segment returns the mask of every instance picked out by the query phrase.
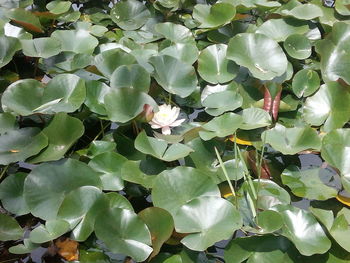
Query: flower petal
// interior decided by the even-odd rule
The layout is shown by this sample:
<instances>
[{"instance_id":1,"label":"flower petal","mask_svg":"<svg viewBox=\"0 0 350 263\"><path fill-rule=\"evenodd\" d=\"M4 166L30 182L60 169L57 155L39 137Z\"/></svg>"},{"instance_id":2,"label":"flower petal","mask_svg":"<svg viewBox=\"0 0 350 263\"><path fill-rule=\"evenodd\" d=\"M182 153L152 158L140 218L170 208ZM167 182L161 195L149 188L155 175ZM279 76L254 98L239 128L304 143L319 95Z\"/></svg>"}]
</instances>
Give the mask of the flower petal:
<instances>
[{"instance_id":1,"label":"flower petal","mask_svg":"<svg viewBox=\"0 0 350 263\"><path fill-rule=\"evenodd\" d=\"M172 127L180 126L185 120L186 119L181 119L177 120L170 124L169 126Z\"/></svg>"},{"instance_id":2,"label":"flower petal","mask_svg":"<svg viewBox=\"0 0 350 263\"><path fill-rule=\"evenodd\" d=\"M162 134L166 135L170 135L171 133L170 127L168 126L164 126L166 127L162 127Z\"/></svg>"}]
</instances>

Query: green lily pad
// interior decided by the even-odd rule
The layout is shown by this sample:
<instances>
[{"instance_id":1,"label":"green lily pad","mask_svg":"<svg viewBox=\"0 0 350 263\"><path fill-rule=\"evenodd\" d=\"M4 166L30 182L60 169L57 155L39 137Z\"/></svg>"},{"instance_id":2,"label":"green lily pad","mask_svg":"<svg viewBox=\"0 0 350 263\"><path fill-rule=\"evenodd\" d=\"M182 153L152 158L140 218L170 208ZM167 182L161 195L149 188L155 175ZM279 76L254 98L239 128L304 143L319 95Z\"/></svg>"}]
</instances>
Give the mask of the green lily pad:
<instances>
[{"instance_id":1,"label":"green lily pad","mask_svg":"<svg viewBox=\"0 0 350 263\"><path fill-rule=\"evenodd\" d=\"M266 210L261 212L257 213L256 222L257 226L258 224L259 230L258 228L258 233L271 233L276 231L280 229L283 225L283 219L281 215L277 212L272 210Z\"/></svg>"},{"instance_id":2,"label":"green lily pad","mask_svg":"<svg viewBox=\"0 0 350 263\"><path fill-rule=\"evenodd\" d=\"M156 207L148 207L137 214L145 223L150 231L152 238L152 243L153 251L150 257L153 257L158 254L162 246L171 236L173 232L174 228L174 222L172 217L166 210Z\"/></svg>"},{"instance_id":3,"label":"green lily pad","mask_svg":"<svg viewBox=\"0 0 350 263\"><path fill-rule=\"evenodd\" d=\"M316 45L316 51L320 54L321 58L321 68L322 76L325 82L333 81L337 81L338 79L342 79L348 84L350 84L350 67L348 66L350 59L350 51L348 45L350 38L350 25L340 22L333 25L332 32L326 38L320 41Z\"/></svg>"},{"instance_id":4,"label":"green lily pad","mask_svg":"<svg viewBox=\"0 0 350 263\"><path fill-rule=\"evenodd\" d=\"M305 59L309 57L311 55L312 51L312 47L310 42L306 36L298 34L295 34L288 36L284 43L284 47L288 54L289 55L294 58L299 59Z\"/></svg>"},{"instance_id":5,"label":"green lily pad","mask_svg":"<svg viewBox=\"0 0 350 263\"><path fill-rule=\"evenodd\" d=\"M244 109L243 111L239 113L242 117L242 123L239 128L245 130L250 130L259 128L269 126L272 122L270 114L266 111L262 109L258 108L254 108L252 107L250 108Z\"/></svg>"},{"instance_id":6,"label":"green lily pad","mask_svg":"<svg viewBox=\"0 0 350 263\"><path fill-rule=\"evenodd\" d=\"M124 65L120 66L114 71L110 77L110 84L111 88L133 88L140 91L148 93L150 85L150 76L148 72L141 66L137 64L131 65Z\"/></svg>"},{"instance_id":7,"label":"green lily pad","mask_svg":"<svg viewBox=\"0 0 350 263\"><path fill-rule=\"evenodd\" d=\"M349 16L350 14L350 10L349 6L350 4L349 0L340 0L335 2L335 8L338 13L344 16Z\"/></svg>"},{"instance_id":8,"label":"green lily pad","mask_svg":"<svg viewBox=\"0 0 350 263\"><path fill-rule=\"evenodd\" d=\"M193 41L194 39L190 30L186 27L181 25L168 22L164 23L160 23L155 26L155 28L156 32L160 34L171 41L171 42L178 43L184 43Z\"/></svg>"},{"instance_id":9,"label":"green lily pad","mask_svg":"<svg viewBox=\"0 0 350 263\"><path fill-rule=\"evenodd\" d=\"M78 119L70 116L65 113L57 113L54 117L50 123L42 132L48 139L49 143L47 147L37 156L30 160L31 163L36 163L40 162L53 161L61 159L64 155L77 140L83 135L84 131L84 126L82 122Z\"/></svg>"},{"instance_id":10,"label":"green lily pad","mask_svg":"<svg viewBox=\"0 0 350 263\"><path fill-rule=\"evenodd\" d=\"M350 133L350 129L338 129L332 131L325 135L322 141L321 155L329 164L337 168L346 179L350 180L350 168L348 165L347 160L349 159Z\"/></svg>"},{"instance_id":11,"label":"green lily pad","mask_svg":"<svg viewBox=\"0 0 350 263\"><path fill-rule=\"evenodd\" d=\"M193 18L200 23L200 28L214 28L225 24L230 22L235 17L236 11L235 7L229 3L222 2L220 3L216 3L212 5L208 5L200 4L195 5L193 11Z\"/></svg>"},{"instance_id":12,"label":"green lily pad","mask_svg":"<svg viewBox=\"0 0 350 263\"><path fill-rule=\"evenodd\" d=\"M125 30L135 30L139 28L144 25L151 15L150 11L147 8L144 3L134 0L124 0L116 3L110 12L111 18L119 27Z\"/></svg>"},{"instance_id":13,"label":"green lily pad","mask_svg":"<svg viewBox=\"0 0 350 263\"><path fill-rule=\"evenodd\" d=\"M8 132L0 137L0 143L1 147L0 152L0 164L5 165L19 161L23 161L28 158L40 152L44 148L48 145L48 138L37 128L31 127L14 130Z\"/></svg>"},{"instance_id":14,"label":"green lily pad","mask_svg":"<svg viewBox=\"0 0 350 263\"><path fill-rule=\"evenodd\" d=\"M151 245L151 236L149 230L144 222L132 211L118 208L106 210L97 217L95 224L95 233L98 239L102 240L112 253L122 253L131 257L138 262L146 260L153 250L149 245Z\"/></svg>"},{"instance_id":15,"label":"green lily pad","mask_svg":"<svg viewBox=\"0 0 350 263\"><path fill-rule=\"evenodd\" d=\"M48 220L55 219L60 206L62 203L66 195L82 186L88 185L102 188L102 183L97 173L85 163L72 159L66 159L60 161L45 163L34 168L28 175L25 181L24 190L24 196L27 204L32 214L43 219Z\"/></svg>"},{"instance_id":16,"label":"green lily pad","mask_svg":"<svg viewBox=\"0 0 350 263\"><path fill-rule=\"evenodd\" d=\"M180 60L170 56L166 55L158 56L149 58L151 63L154 67L155 71L154 77L160 86L170 93L178 95L183 98L189 96L196 89L197 85L197 80L196 73L194 69L191 65L185 63Z\"/></svg>"},{"instance_id":17,"label":"green lily pad","mask_svg":"<svg viewBox=\"0 0 350 263\"><path fill-rule=\"evenodd\" d=\"M0 135L12 130L13 130L17 128L16 121L16 117L13 115L9 113L0 113Z\"/></svg>"},{"instance_id":18,"label":"green lily pad","mask_svg":"<svg viewBox=\"0 0 350 263\"><path fill-rule=\"evenodd\" d=\"M0 213L0 241L3 241L16 240L22 237L23 235L23 231L15 219L8 215Z\"/></svg>"},{"instance_id":19,"label":"green lily pad","mask_svg":"<svg viewBox=\"0 0 350 263\"><path fill-rule=\"evenodd\" d=\"M164 171L158 175L154 182L154 185L152 191L152 199L155 206L165 209L173 215L177 212L180 207L190 201L198 197L209 196L220 197L220 192L213 180L200 170L188 167L183 167L179 166L171 170Z\"/></svg>"},{"instance_id":20,"label":"green lily pad","mask_svg":"<svg viewBox=\"0 0 350 263\"><path fill-rule=\"evenodd\" d=\"M307 22L298 20L294 18L281 18L279 19L270 19L265 22L260 26L259 26L255 32L263 34L274 40L278 42L285 41L290 35L297 34L304 34L308 32L310 30L308 25Z\"/></svg>"},{"instance_id":21,"label":"green lily pad","mask_svg":"<svg viewBox=\"0 0 350 263\"><path fill-rule=\"evenodd\" d=\"M305 97L309 96L316 92L319 89L320 85L320 79L317 72L309 69L305 69L298 71L293 78L292 87L294 94L296 95L300 98L304 96Z\"/></svg>"},{"instance_id":22,"label":"green lily pad","mask_svg":"<svg viewBox=\"0 0 350 263\"><path fill-rule=\"evenodd\" d=\"M47 37L42 37L44 38L38 38L26 40L21 40L21 43L24 55L31 57L39 57L46 58L57 55L61 52L60 43L55 39Z\"/></svg>"},{"instance_id":23,"label":"green lily pad","mask_svg":"<svg viewBox=\"0 0 350 263\"><path fill-rule=\"evenodd\" d=\"M82 186L73 191L66 195L59 209L57 217L65 222L67 222L71 230L73 230L71 234L75 240L80 241L84 241L90 236L94 229L95 219L102 211L108 207L108 201L100 189L92 186Z\"/></svg>"},{"instance_id":24,"label":"green lily pad","mask_svg":"<svg viewBox=\"0 0 350 263\"><path fill-rule=\"evenodd\" d=\"M4 93L1 101L3 106L6 111L13 111L21 115L25 116L37 113L47 113L51 114L57 112L72 112L79 108L84 101L86 94L84 81L76 75L70 74L60 74L51 79L45 88L42 83L33 79L28 79L16 81L7 88Z\"/></svg>"},{"instance_id":25,"label":"green lily pad","mask_svg":"<svg viewBox=\"0 0 350 263\"><path fill-rule=\"evenodd\" d=\"M248 259L250 263L266 263L270 262L281 263L286 262L286 256L288 248L291 247L291 242L287 239L281 236L265 235L263 236L253 236L233 239L226 248L224 254L225 262L230 263L239 263L244 262Z\"/></svg>"},{"instance_id":26,"label":"green lily pad","mask_svg":"<svg viewBox=\"0 0 350 263\"><path fill-rule=\"evenodd\" d=\"M124 187L124 183L122 179L121 169L123 165L127 160L124 156L114 152L106 152L100 154L96 156L89 162L89 166L93 168L93 169L101 174L100 178L102 182L103 186L103 190L114 191L121 191Z\"/></svg>"},{"instance_id":27,"label":"green lily pad","mask_svg":"<svg viewBox=\"0 0 350 263\"><path fill-rule=\"evenodd\" d=\"M70 8L72 4L70 1L62 1L54 0L56 1L52 1L47 4L46 7L50 12L50 13L55 14L61 14L66 12L69 11Z\"/></svg>"},{"instance_id":28,"label":"green lily pad","mask_svg":"<svg viewBox=\"0 0 350 263\"><path fill-rule=\"evenodd\" d=\"M21 48L20 42L15 38L11 37L7 37L3 35L0 35L0 68L8 64L12 59L12 58L16 51L20 50Z\"/></svg>"},{"instance_id":29,"label":"green lily pad","mask_svg":"<svg viewBox=\"0 0 350 263\"><path fill-rule=\"evenodd\" d=\"M15 246L13 246L9 248L9 252L13 254L25 254L30 253L34 250L40 247L40 244L38 244L31 242L29 238L25 238L23 241L23 244L19 244Z\"/></svg>"},{"instance_id":30,"label":"green lily pad","mask_svg":"<svg viewBox=\"0 0 350 263\"><path fill-rule=\"evenodd\" d=\"M323 229L314 216L309 212L293 206L289 205L278 205L273 209L279 212L283 217L284 221L284 225L282 228L282 235L283 235L293 242L296 247L302 255L309 256L316 254L321 254L326 252L331 248L331 243Z\"/></svg>"},{"instance_id":31,"label":"green lily pad","mask_svg":"<svg viewBox=\"0 0 350 263\"><path fill-rule=\"evenodd\" d=\"M277 125L273 128L264 132L261 136L262 140L271 145L274 149L283 153L287 155L292 155L302 151L312 149L319 150L321 146L321 141L316 131L309 127L308 126L304 127L287 128L279 124L275 124Z\"/></svg>"},{"instance_id":32,"label":"green lily pad","mask_svg":"<svg viewBox=\"0 0 350 263\"><path fill-rule=\"evenodd\" d=\"M122 50L115 48L117 49L113 49L105 51L99 54L95 57L95 65L100 72L107 77L111 77L112 73L119 67L123 65L131 65L136 63L136 60L134 56L129 54Z\"/></svg>"},{"instance_id":33,"label":"green lily pad","mask_svg":"<svg viewBox=\"0 0 350 263\"><path fill-rule=\"evenodd\" d=\"M202 105L206 107L205 110L207 113L213 116L217 116L227 111L232 111L236 109L241 106L243 101L241 96L239 93L235 84L232 83L227 85L206 86L203 90L201 95L201 99Z\"/></svg>"},{"instance_id":34,"label":"green lily pad","mask_svg":"<svg viewBox=\"0 0 350 263\"><path fill-rule=\"evenodd\" d=\"M47 220L44 227L44 225L40 225L31 231L29 237L30 241L34 243L44 243L55 239L59 237L65 233L69 231L69 223L63 220Z\"/></svg>"},{"instance_id":35,"label":"green lily pad","mask_svg":"<svg viewBox=\"0 0 350 263\"><path fill-rule=\"evenodd\" d=\"M171 144L168 148L168 144L165 140L148 137L143 130L137 137L135 141L135 148L141 152L145 154L149 154L159 159L170 162L187 156L190 152L194 151L186 145L179 143Z\"/></svg>"},{"instance_id":36,"label":"green lily pad","mask_svg":"<svg viewBox=\"0 0 350 263\"><path fill-rule=\"evenodd\" d=\"M198 61L198 72L201 77L206 81L215 84L220 83L224 83L230 81L235 78L238 73L239 67L232 61L226 58L227 45L221 44L211 45L201 51Z\"/></svg>"},{"instance_id":37,"label":"green lily pad","mask_svg":"<svg viewBox=\"0 0 350 263\"><path fill-rule=\"evenodd\" d=\"M350 233L350 220L348 220L344 214L341 214L342 210L337 216L334 220L333 224L329 231L331 235L341 247L350 252L350 246L347 238Z\"/></svg>"},{"instance_id":38,"label":"green lily pad","mask_svg":"<svg viewBox=\"0 0 350 263\"><path fill-rule=\"evenodd\" d=\"M198 49L194 43L176 43L174 44L169 46L163 49L158 54L171 56L178 59L179 59L183 62L188 64L191 65L197 61L199 53Z\"/></svg>"},{"instance_id":39,"label":"green lily pad","mask_svg":"<svg viewBox=\"0 0 350 263\"><path fill-rule=\"evenodd\" d=\"M148 175L144 173L140 170L140 165L141 161L128 161L123 164L123 165L121 169L122 179L126 181L134 183L139 184L147 188L152 188L153 186L154 179L156 178L156 175Z\"/></svg>"},{"instance_id":40,"label":"green lily pad","mask_svg":"<svg viewBox=\"0 0 350 263\"><path fill-rule=\"evenodd\" d=\"M319 126L323 124L323 128L326 132L337 128L341 128L350 118L350 104L346 102L350 99L350 93L347 88L344 87L336 82L330 82L327 84L321 85L320 89L312 96L307 98L305 104L304 109L303 116L306 122L312 125Z\"/></svg>"},{"instance_id":41,"label":"green lily pad","mask_svg":"<svg viewBox=\"0 0 350 263\"><path fill-rule=\"evenodd\" d=\"M88 106L91 111L101 115L107 115L106 110L104 104L104 98L110 91L110 87L104 83L96 80L91 80L86 82L86 99L84 103L87 107Z\"/></svg>"},{"instance_id":42,"label":"green lily pad","mask_svg":"<svg viewBox=\"0 0 350 263\"><path fill-rule=\"evenodd\" d=\"M299 5L296 7L290 10L283 10L282 13L283 14L295 17L296 18L302 20L309 20L314 19L318 17L323 16L323 12L321 8L316 5L308 3L308 4Z\"/></svg>"},{"instance_id":43,"label":"green lily pad","mask_svg":"<svg viewBox=\"0 0 350 263\"><path fill-rule=\"evenodd\" d=\"M336 189L328 186L322 181L321 176L323 177L323 180L331 181L333 174L325 169L316 168L304 170L300 170L297 166L292 165L287 167L283 172L281 176L282 182L290 188L293 194L299 197L303 197L308 199L321 200L325 200L336 197L338 192Z\"/></svg>"},{"instance_id":44,"label":"green lily pad","mask_svg":"<svg viewBox=\"0 0 350 263\"><path fill-rule=\"evenodd\" d=\"M118 89L114 89L109 92L107 96L104 97L104 101L106 110L108 117L111 121L124 123L130 121L142 112L145 104L147 104L155 108L158 106L151 96L143 92L138 91L137 89L127 88L120 88Z\"/></svg>"},{"instance_id":45,"label":"green lily pad","mask_svg":"<svg viewBox=\"0 0 350 263\"><path fill-rule=\"evenodd\" d=\"M83 29L79 29L77 30L57 30L52 33L51 37L61 44L61 50L64 51L70 51L76 53L84 53L91 54L94 50L95 48L98 44L98 40L93 36L89 33L89 31Z\"/></svg>"},{"instance_id":46,"label":"green lily pad","mask_svg":"<svg viewBox=\"0 0 350 263\"><path fill-rule=\"evenodd\" d=\"M244 33L234 36L229 43L227 53L227 58L232 60L242 66L247 67L254 77L264 80L270 80L285 73L287 69L288 62L286 57L278 43L262 34Z\"/></svg>"},{"instance_id":47,"label":"green lily pad","mask_svg":"<svg viewBox=\"0 0 350 263\"><path fill-rule=\"evenodd\" d=\"M215 137L226 137L226 136L234 134L235 131L239 128L242 123L242 118L240 115L236 114L229 112L231 113L226 113L218 117L213 118L213 119L201 127L206 130L199 132L200 137L204 140L209 140Z\"/></svg>"},{"instance_id":48,"label":"green lily pad","mask_svg":"<svg viewBox=\"0 0 350 263\"><path fill-rule=\"evenodd\" d=\"M115 150L116 148L116 144L115 142L107 141L102 141L96 140L92 142L91 143L88 148L81 150L77 151L78 154L87 156L87 157L91 159L100 154L107 152L111 152Z\"/></svg>"},{"instance_id":49,"label":"green lily pad","mask_svg":"<svg viewBox=\"0 0 350 263\"><path fill-rule=\"evenodd\" d=\"M24 215L30 212L26 203L23 196L23 191L24 181L27 175L28 174L22 173L17 173L7 177L1 182L0 187L0 199L4 208L8 211L14 214L19 215Z\"/></svg>"},{"instance_id":50,"label":"green lily pad","mask_svg":"<svg viewBox=\"0 0 350 263\"><path fill-rule=\"evenodd\" d=\"M180 242L192 250L199 251L205 250L210 246L221 240L230 238L233 235L234 231L240 228L242 224L242 219L239 213L230 202L219 197L211 196L200 196L189 201L178 209L174 217L176 231L180 233L191 233L185 237Z\"/></svg>"}]
</instances>

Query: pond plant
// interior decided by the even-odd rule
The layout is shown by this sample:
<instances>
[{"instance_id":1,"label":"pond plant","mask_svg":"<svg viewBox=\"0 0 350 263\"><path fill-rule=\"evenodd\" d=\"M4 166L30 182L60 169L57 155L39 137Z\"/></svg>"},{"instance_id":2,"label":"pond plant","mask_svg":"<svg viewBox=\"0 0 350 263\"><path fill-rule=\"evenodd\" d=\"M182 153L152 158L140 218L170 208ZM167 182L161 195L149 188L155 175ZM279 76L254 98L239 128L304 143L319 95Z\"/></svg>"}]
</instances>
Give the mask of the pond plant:
<instances>
[{"instance_id":1,"label":"pond plant","mask_svg":"<svg viewBox=\"0 0 350 263\"><path fill-rule=\"evenodd\" d=\"M0 83L1 101L0 126L0 262L41 262L33 256L40 251L57 256L55 261L106 262L197 263L201 262L254 263L343 263L350 261L350 1L292 0L269 1L265 0L122 0L118 1L94 0L61 1L33 0L0 0Z\"/></svg>"}]
</instances>

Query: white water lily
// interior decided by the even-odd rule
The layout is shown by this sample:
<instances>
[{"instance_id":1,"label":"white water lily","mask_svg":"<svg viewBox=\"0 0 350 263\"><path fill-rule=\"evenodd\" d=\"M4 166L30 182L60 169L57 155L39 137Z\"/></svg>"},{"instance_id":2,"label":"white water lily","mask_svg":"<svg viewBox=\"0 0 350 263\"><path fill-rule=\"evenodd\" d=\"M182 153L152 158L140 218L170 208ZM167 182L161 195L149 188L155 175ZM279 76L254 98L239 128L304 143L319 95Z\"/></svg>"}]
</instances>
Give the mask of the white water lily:
<instances>
[{"instance_id":1,"label":"white water lily","mask_svg":"<svg viewBox=\"0 0 350 263\"><path fill-rule=\"evenodd\" d=\"M157 129L161 128L163 134L167 135L171 134L170 126L171 127L175 127L181 125L185 120L186 119L181 119L177 120L178 117L180 112L180 108L176 107L171 107L171 105L164 104L158 107L159 111L154 113L154 115L152 119L149 123L150 123L153 129Z\"/></svg>"}]
</instances>

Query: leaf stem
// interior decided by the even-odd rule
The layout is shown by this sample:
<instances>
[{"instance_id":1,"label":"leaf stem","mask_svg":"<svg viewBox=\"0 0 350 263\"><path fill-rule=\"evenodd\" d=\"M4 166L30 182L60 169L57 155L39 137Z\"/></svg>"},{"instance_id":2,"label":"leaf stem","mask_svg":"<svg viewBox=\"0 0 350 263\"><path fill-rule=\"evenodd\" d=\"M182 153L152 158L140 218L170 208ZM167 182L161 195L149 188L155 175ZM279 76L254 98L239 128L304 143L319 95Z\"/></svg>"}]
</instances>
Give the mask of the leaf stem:
<instances>
[{"instance_id":1,"label":"leaf stem","mask_svg":"<svg viewBox=\"0 0 350 263\"><path fill-rule=\"evenodd\" d=\"M218 151L216 147L214 147L215 151L221 167L222 169L226 179L229 185L231 191L234 197L236 197L236 194L230 179L228 175L227 171L225 167Z\"/></svg>"}]
</instances>

